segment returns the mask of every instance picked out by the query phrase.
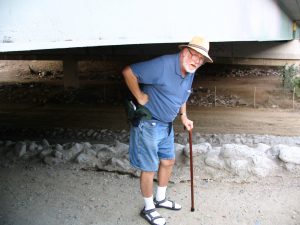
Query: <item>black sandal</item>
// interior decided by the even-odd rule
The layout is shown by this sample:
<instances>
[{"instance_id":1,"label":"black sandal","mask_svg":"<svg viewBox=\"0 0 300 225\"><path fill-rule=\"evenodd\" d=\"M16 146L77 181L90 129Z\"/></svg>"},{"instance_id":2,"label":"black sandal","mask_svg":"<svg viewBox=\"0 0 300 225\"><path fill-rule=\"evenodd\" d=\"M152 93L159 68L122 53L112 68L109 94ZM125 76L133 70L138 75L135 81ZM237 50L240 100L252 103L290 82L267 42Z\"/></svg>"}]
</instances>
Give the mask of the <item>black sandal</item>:
<instances>
[{"instance_id":1,"label":"black sandal","mask_svg":"<svg viewBox=\"0 0 300 225\"><path fill-rule=\"evenodd\" d=\"M177 208L175 208L175 202L171 200L167 200L166 197L164 200L158 201L155 199L154 198L154 203L156 208L164 208L172 210L179 210L183 207ZM169 201L172 203L172 207L161 205L166 202Z\"/></svg>"},{"instance_id":2,"label":"black sandal","mask_svg":"<svg viewBox=\"0 0 300 225\"><path fill-rule=\"evenodd\" d=\"M140 216L144 218L146 220L152 225L159 225L153 221L157 220L155 219L164 218L161 216L155 216L155 217L150 214L156 211L155 207L154 209L146 210L145 211L145 207L140 213ZM165 225L167 223L163 224Z\"/></svg>"}]
</instances>

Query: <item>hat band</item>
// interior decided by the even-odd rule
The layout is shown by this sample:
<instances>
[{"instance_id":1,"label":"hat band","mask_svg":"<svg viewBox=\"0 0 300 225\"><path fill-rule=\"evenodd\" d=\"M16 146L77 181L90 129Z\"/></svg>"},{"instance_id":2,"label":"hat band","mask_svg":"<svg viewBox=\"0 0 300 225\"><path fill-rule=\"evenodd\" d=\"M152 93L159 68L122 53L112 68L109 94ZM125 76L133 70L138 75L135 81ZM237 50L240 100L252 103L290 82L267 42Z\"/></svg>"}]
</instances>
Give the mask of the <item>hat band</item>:
<instances>
[{"instance_id":1,"label":"hat band","mask_svg":"<svg viewBox=\"0 0 300 225\"><path fill-rule=\"evenodd\" d=\"M208 52L209 51L205 48L201 46L193 44L188 44L188 46L195 47L200 49L206 52L207 54Z\"/></svg>"}]
</instances>

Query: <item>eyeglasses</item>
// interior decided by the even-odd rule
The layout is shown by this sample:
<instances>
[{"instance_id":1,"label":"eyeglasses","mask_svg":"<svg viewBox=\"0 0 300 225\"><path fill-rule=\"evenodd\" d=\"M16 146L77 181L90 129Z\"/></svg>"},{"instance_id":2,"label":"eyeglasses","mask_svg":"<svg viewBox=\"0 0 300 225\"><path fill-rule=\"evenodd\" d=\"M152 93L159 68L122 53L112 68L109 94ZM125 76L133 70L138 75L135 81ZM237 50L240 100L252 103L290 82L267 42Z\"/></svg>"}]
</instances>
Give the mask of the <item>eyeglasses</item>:
<instances>
[{"instance_id":1,"label":"eyeglasses","mask_svg":"<svg viewBox=\"0 0 300 225\"><path fill-rule=\"evenodd\" d=\"M190 54L192 59L194 62L203 64L204 60L204 58L196 54L194 54L189 50L191 49L187 48Z\"/></svg>"}]
</instances>

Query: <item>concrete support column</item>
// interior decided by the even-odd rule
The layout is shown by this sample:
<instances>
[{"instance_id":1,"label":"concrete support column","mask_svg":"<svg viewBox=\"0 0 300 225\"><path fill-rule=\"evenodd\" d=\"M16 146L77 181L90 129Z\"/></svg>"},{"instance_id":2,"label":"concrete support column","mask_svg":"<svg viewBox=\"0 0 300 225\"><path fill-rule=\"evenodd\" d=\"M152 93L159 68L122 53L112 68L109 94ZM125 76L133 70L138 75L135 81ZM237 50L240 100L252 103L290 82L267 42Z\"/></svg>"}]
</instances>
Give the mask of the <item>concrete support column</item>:
<instances>
[{"instance_id":1,"label":"concrete support column","mask_svg":"<svg viewBox=\"0 0 300 225\"><path fill-rule=\"evenodd\" d=\"M63 62L64 83L64 85L65 88L71 88L69 87L75 88L79 88L79 78L77 72L77 60L71 59L64 59Z\"/></svg>"}]
</instances>

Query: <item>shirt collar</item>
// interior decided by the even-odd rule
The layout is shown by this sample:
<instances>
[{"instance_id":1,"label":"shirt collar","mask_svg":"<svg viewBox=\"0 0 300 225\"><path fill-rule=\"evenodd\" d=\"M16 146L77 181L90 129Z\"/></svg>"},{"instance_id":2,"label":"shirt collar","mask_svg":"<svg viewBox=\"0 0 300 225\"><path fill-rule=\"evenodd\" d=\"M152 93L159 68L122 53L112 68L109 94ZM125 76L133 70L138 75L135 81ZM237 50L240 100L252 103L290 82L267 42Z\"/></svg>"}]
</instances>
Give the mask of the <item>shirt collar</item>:
<instances>
[{"instance_id":1,"label":"shirt collar","mask_svg":"<svg viewBox=\"0 0 300 225\"><path fill-rule=\"evenodd\" d=\"M178 53L176 57L176 74L181 77L183 77L181 71L180 64L181 66L180 61L180 53Z\"/></svg>"}]
</instances>

